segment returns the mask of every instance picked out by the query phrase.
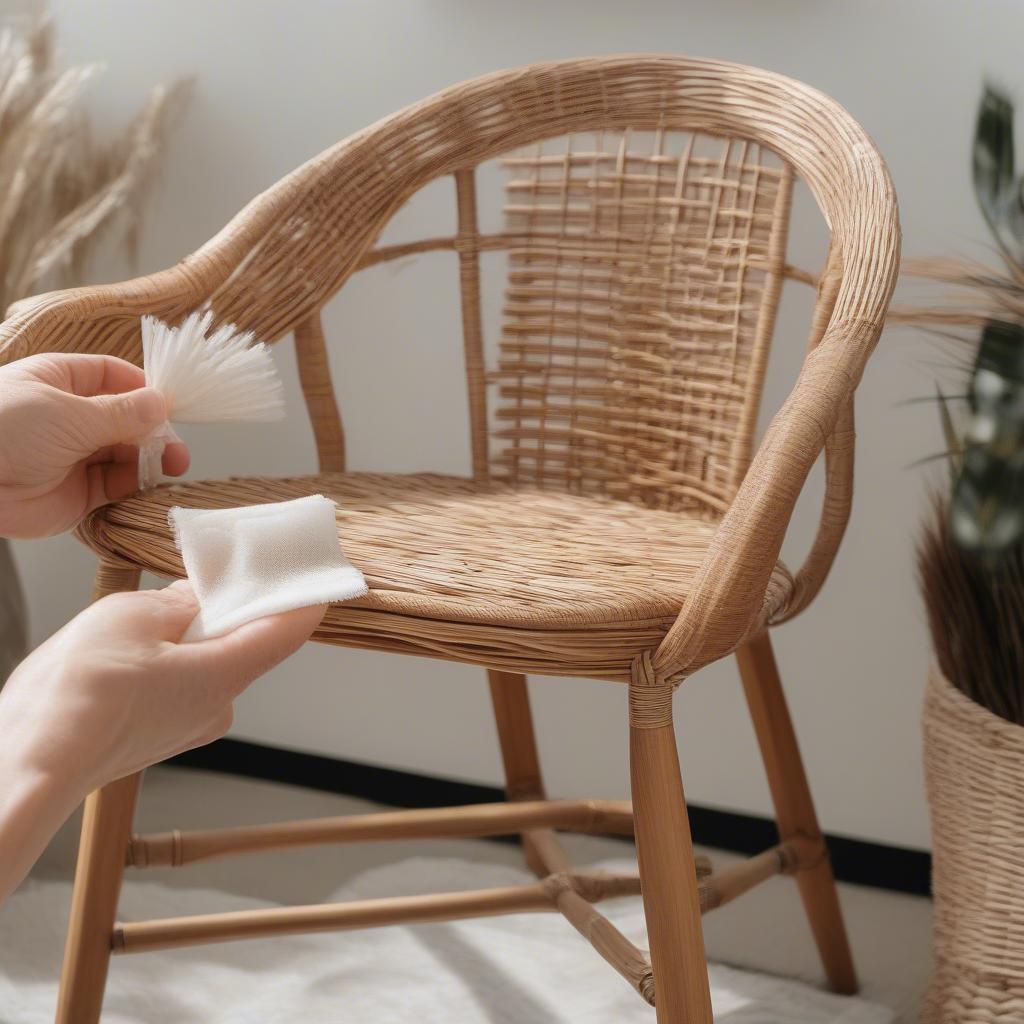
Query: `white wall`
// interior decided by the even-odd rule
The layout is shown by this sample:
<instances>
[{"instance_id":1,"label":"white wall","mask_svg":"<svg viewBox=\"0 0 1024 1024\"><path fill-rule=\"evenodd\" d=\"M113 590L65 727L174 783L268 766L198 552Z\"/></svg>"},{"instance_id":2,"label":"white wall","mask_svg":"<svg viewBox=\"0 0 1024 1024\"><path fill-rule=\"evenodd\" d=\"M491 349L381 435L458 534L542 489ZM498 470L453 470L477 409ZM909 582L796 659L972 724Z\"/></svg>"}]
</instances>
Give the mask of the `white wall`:
<instances>
[{"instance_id":1,"label":"white wall","mask_svg":"<svg viewBox=\"0 0 1024 1024\"><path fill-rule=\"evenodd\" d=\"M250 198L310 155L383 115L462 78L532 60L623 51L666 51L714 56L766 66L807 81L838 98L867 127L890 162L902 203L907 254L974 253L984 234L969 192L967 157L974 107L984 75L1016 84L1024 11L1016 2L815 2L808 0L517 3L290 0L90 0L53 3L61 45L69 61L105 60L110 68L91 94L102 124L120 124L151 84L185 73L196 77L191 106L169 146L162 183L146 220L139 270L146 273L173 263L212 235ZM929 844L919 762L918 714L929 650L915 584L912 548L922 510L923 478L910 464L939 446L932 408L899 404L931 390L935 356L895 329L886 335L859 394L858 492L854 520L832 578L815 606L775 638L824 827L837 832L920 847ZM496 783L501 775L482 672L472 668L316 646L262 680L238 704L236 736L460 778ZM354 468L468 470L453 260L440 254L414 267L379 269L353 281L328 309L326 319ZM769 801L732 663L723 663L686 682L677 700L684 778L690 800L764 814ZM625 688L583 681L537 679L532 688L550 789L554 794L626 795ZM315 465L289 343L277 349L293 414L284 427L192 430L195 476L308 471ZM17 547L39 641L86 601L93 558L65 537ZM796 292L784 302L765 406L776 409L793 378L804 339L807 298ZM449 195L435 189L395 229L408 238L444 223L452 209ZM821 257L822 232L805 203L798 212L790 258L806 266ZM798 565L818 513L813 501L802 506L786 549L790 563ZM488 277L490 307L498 306L500 285Z\"/></svg>"}]
</instances>

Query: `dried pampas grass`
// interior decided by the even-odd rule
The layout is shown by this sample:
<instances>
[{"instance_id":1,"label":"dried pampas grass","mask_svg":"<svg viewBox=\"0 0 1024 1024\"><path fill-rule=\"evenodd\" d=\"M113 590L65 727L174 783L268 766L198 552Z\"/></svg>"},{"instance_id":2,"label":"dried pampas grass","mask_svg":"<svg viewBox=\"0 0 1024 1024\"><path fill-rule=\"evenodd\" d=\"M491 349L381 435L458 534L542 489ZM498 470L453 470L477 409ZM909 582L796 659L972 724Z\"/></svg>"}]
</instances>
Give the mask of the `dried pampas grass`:
<instances>
[{"instance_id":1,"label":"dried pampas grass","mask_svg":"<svg viewBox=\"0 0 1024 1024\"><path fill-rule=\"evenodd\" d=\"M185 91L181 83L155 88L127 130L110 144L97 144L81 98L83 86L100 69L95 64L56 70L52 27L48 21L38 21L22 31L10 26L0 30L0 309L29 294L80 282L91 249L105 229L117 229L133 253L142 196L153 177L168 116L179 107Z\"/></svg>"},{"instance_id":2,"label":"dried pampas grass","mask_svg":"<svg viewBox=\"0 0 1024 1024\"><path fill-rule=\"evenodd\" d=\"M90 251L101 236L118 232L133 255L141 201L155 170L169 116L180 106L185 92L181 83L155 88L135 118L119 138L105 145L96 143L82 99L82 87L99 70L96 64L57 70L54 58L54 35L49 21L20 22L0 26L0 316L17 300L34 293L82 282ZM0 541L0 683L27 651L27 632L24 600L6 541Z\"/></svg>"},{"instance_id":3,"label":"dried pampas grass","mask_svg":"<svg viewBox=\"0 0 1024 1024\"><path fill-rule=\"evenodd\" d=\"M1024 269L1005 258L1003 266L995 267L965 259L904 260L900 273L905 281L912 279L942 286L940 297L930 296L927 302L892 306L887 317L887 324L907 324L928 328L981 328L992 319L1014 322L1024 322ZM976 345L978 339L972 335L963 337L964 345Z\"/></svg>"}]
</instances>

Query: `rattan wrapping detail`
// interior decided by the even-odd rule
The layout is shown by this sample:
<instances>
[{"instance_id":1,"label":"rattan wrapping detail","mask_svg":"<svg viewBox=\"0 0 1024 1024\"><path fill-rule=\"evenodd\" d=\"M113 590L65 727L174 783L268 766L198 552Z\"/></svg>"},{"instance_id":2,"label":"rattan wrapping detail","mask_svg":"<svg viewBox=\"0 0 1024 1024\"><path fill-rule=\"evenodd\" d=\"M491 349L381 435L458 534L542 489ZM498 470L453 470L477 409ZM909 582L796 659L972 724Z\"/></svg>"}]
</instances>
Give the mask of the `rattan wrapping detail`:
<instances>
[{"instance_id":1,"label":"rattan wrapping detail","mask_svg":"<svg viewBox=\"0 0 1024 1024\"><path fill-rule=\"evenodd\" d=\"M1024 729L995 716L957 691L934 666L929 676L923 716L926 778L932 819L934 920L933 929L933 969L921 1019L928 1024L980 1024L1024 1021Z\"/></svg>"}]
</instances>

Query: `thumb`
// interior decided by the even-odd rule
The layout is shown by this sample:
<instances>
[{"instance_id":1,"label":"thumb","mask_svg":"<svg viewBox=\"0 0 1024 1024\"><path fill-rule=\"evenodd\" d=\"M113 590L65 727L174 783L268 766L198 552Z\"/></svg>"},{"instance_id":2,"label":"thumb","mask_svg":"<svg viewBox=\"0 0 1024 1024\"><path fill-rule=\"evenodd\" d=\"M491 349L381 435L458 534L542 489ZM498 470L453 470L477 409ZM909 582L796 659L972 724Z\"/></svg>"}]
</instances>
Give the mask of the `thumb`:
<instances>
[{"instance_id":1,"label":"thumb","mask_svg":"<svg viewBox=\"0 0 1024 1024\"><path fill-rule=\"evenodd\" d=\"M222 636L180 645L176 649L179 656L192 662L194 677L206 676L219 692L220 699L229 700L239 695L251 682L283 661L302 646L319 624L326 611L327 605L316 605L296 609L251 621Z\"/></svg>"},{"instance_id":2,"label":"thumb","mask_svg":"<svg viewBox=\"0 0 1024 1024\"><path fill-rule=\"evenodd\" d=\"M99 448L120 444L131 444L140 440L167 419L166 403L163 394L154 388L144 387L129 392L78 399L78 425L84 448L83 455L90 455Z\"/></svg>"}]
</instances>

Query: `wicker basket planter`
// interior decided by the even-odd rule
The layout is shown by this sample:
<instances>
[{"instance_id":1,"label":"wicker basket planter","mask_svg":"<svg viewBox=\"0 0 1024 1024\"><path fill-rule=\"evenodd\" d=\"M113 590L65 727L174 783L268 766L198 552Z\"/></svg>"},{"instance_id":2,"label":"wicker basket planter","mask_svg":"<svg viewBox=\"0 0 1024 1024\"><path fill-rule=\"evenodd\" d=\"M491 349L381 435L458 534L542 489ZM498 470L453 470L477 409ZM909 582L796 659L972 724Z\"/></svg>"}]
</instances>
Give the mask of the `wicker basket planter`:
<instances>
[{"instance_id":1,"label":"wicker basket planter","mask_svg":"<svg viewBox=\"0 0 1024 1024\"><path fill-rule=\"evenodd\" d=\"M921 1019L928 1024L1024 1021L1024 729L996 716L955 689L936 667L929 676L923 719L926 778L932 819L934 914L932 975Z\"/></svg>"}]
</instances>

